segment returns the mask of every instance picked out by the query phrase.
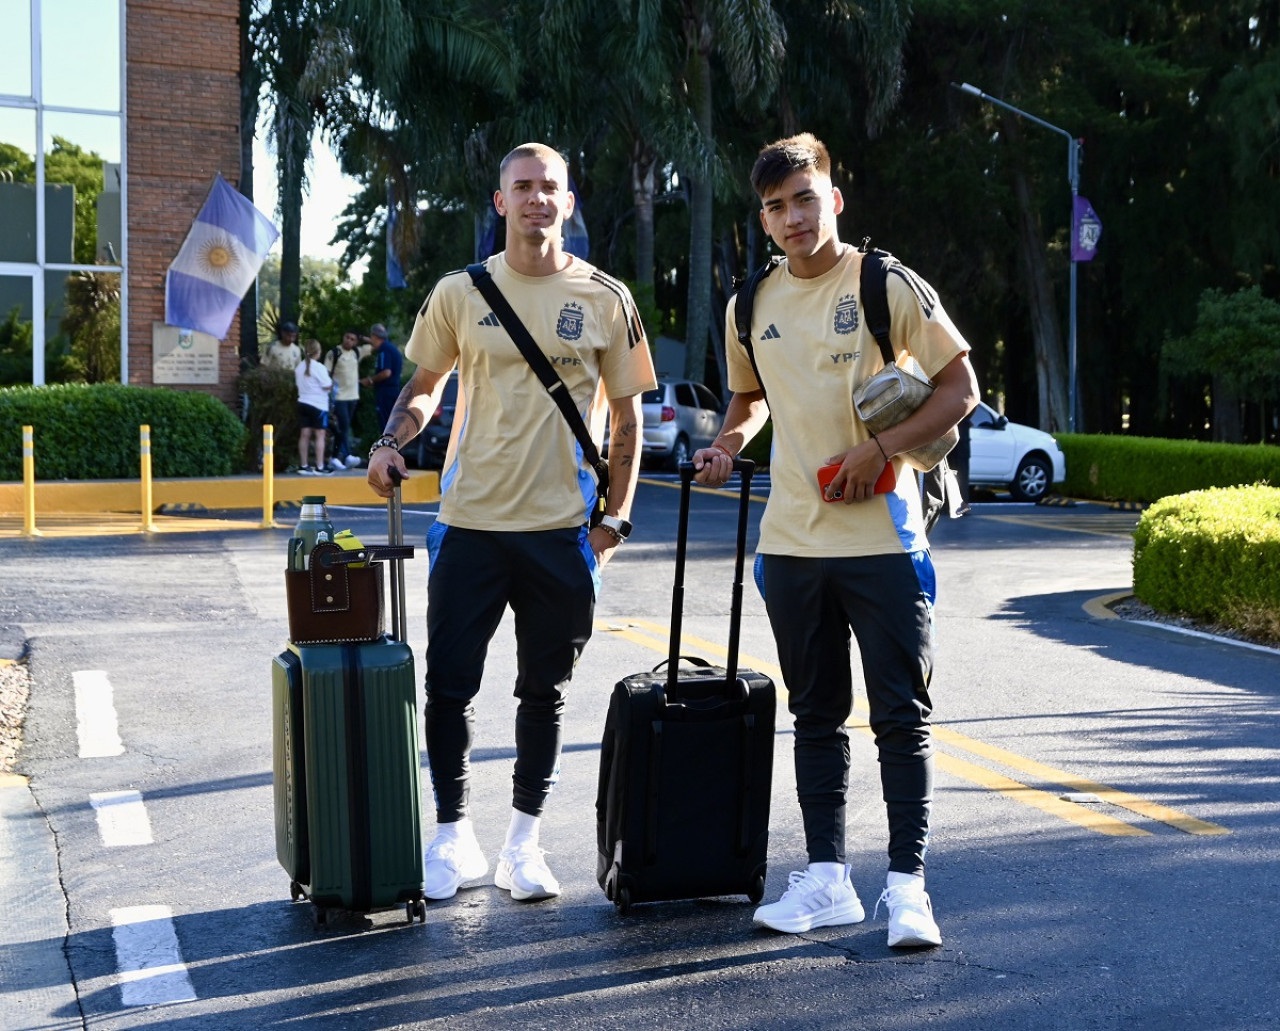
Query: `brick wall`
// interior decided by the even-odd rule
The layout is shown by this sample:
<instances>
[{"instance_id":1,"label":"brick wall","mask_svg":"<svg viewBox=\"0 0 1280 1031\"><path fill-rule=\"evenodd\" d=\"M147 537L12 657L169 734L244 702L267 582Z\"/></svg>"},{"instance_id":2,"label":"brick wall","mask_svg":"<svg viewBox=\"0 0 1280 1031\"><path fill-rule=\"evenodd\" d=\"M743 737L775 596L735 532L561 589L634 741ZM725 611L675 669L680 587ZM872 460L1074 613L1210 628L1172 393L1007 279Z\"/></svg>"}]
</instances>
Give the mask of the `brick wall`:
<instances>
[{"instance_id":1,"label":"brick wall","mask_svg":"<svg viewBox=\"0 0 1280 1031\"><path fill-rule=\"evenodd\" d=\"M129 383L152 384L152 322L164 320L164 277L203 201L216 171L235 186L240 178L239 115L240 102L238 0L126 0L126 45L129 293L128 332ZM219 384L191 387L209 392L233 406L238 368L239 317L219 351Z\"/></svg>"}]
</instances>

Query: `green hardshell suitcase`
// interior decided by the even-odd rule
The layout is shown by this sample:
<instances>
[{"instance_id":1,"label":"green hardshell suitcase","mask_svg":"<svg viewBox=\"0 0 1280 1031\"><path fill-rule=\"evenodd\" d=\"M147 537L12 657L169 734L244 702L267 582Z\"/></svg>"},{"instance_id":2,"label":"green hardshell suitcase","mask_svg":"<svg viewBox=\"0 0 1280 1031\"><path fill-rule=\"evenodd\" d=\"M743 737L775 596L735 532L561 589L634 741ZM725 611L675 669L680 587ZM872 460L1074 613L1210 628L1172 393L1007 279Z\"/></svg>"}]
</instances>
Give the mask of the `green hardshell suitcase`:
<instances>
[{"instance_id":1,"label":"green hardshell suitcase","mask_svg":"<svg viewBox=\"0 0 1280 1031\"><path fill-rule=\"evenodd\" d=\"M332 910L366 913L404 905L408 922L425 920L420 802L420 757L417 727L416 681L412 651L403 640L404 608L402 560L392 560L392 635L361 643L291 644L273 660L273 772L277 858L290 877L292 898L310 900L317 922L324 926ZM390 544L400 544L398 489L391 507ZM367 556L376 559L377 546Z\"/></svg>"}]
</instances>

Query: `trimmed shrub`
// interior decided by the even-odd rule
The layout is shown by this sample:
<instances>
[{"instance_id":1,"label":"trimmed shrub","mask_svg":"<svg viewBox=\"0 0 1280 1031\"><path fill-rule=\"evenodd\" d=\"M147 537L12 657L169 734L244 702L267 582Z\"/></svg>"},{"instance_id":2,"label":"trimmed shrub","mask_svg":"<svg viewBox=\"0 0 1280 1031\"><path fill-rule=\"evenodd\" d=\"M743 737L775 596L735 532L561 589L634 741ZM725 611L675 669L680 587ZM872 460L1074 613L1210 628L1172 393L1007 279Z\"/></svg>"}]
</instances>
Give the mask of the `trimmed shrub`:
<instances>
[{"instance_id":1,"label":"trimmed shrub","mask_svg":"<svg viewBox=\"0 0 1280 1031\"><path fill-rule=\"evenodd\" d=\"M1280 486L1280 448L1266 444L1248 445L1112 435L1055 434L1066 458L1067 479L1060 489L1063 493L1076 498L1146 502L1201 489L1263 483Z\"/></svg>"},{"instance_id":2,"label":"trimmed shrub","mask_svg":"<svg viewBox=\"0 0 1280 1031\"><path fill-rule=\"evenodd\" d=\"M32 425L37 480L133 479L140 475L140 425L150 425L152 472L158 478L224 476L238 470L245 428L226 406L206 393L113 384L63 384L51 386L0 388L0 480L15 481L22 479L22 426Z\"/></svg>"},{"instance_id":3,"label":"trimmed shrub","mask_svg":"<svg viewBox=\"0 0 1280 1031\"><path fill-rule=\"evenodd\" d=\"M1280 488L1260 485L1228 489L1208 489L1162 499L1144 512L1135 529L1134 590L1136 596L1157 610L1188 615L1241 629L1272 641L1280 642Z\"/></svg>"},{"instance_id":4,"label":"trimmed shrub","mask_svg":"<svg viewBox=\"0 0 1280 1031\"><path fill-rule=\"evenodd\" d=\"M238 389L247 399L247 431L244 443L242 467L252 472L261 471L261 457L263 442L262 426L269 424L273 425L274 472L282 472L297 462L297 446L300 429L297 414L297 387L293 370L263 363L246 370L238 380Z\"/></svg>"}]
</instances>

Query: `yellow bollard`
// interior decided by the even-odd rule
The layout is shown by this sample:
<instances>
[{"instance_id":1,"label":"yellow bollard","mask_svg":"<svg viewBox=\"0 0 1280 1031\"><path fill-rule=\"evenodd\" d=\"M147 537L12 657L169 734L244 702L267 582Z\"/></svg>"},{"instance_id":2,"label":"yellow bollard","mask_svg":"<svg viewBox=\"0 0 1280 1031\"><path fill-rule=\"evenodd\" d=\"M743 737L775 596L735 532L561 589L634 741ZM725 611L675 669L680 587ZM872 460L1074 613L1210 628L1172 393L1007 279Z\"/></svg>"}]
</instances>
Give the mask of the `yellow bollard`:
<instances>
[{"instance_id":1,"label":"yellow bollard","mask_svg":"<svg viewBox=\"0 0 1280 1031\"><path fill-rule=\"evenodd\" d=\"M152 480L152 460L151 451L150 428L149 424L142 424L140 428L141 474L141 513L142 517L141 530L149 532L154 532L158 529L152 520L153 501Z\"/></svg>"},{"instance_id":2,"label":"yellow bollard","mask_svg":"<svg viewBox=\"0 0 1280 1031\"><path fill-rule=\"evenodd\" d=\"M263 513L260 528L272 529L279 528L280 524L276 523L273 518L274 510L274 429L272 424L264 424L263 429Z\"/></svg>"},{"instance_id":3,"label":"yellow bollard","mask_svg":"<svg viewBox=\"0 0 1280 1031\"><path fill-rule=\"evenodd\" d=\"M23 428L23 469L24 491L24 536L38 537L43 535L35 526L35 483L33 433L33 426L26 424Z\"/></svg>"}]
</instances>

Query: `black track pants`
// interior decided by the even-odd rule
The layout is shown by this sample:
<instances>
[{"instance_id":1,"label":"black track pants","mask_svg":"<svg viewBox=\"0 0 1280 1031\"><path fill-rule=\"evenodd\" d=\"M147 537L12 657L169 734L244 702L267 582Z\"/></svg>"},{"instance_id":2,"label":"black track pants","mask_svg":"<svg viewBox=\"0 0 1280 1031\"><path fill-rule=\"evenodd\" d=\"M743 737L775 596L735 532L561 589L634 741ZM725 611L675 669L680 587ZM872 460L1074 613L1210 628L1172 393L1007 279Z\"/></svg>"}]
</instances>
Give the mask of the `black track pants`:
<instances>
[{"instance_id":1,"label":"black track pants","mask_svg":"<svg viewBox=\"0 0 1280 1031\"><path fill-rule=\"evenodd\" d=\"M539 816L558 775L564 696L575 665L591 633L595 600L594 561L580 529L506 533L470 530L436 524L428 537L431 560L428 589L425 732L438 822L453 822L469 814L469 757L474 734L474 698L480 687L488 647L508 604L514 612L517 654L515 741L516 755L513 777L513 808Z\"/></svg>"},{"instance_id":2,"label":"black track pants","mask_svg":"<svg viewBox=\"0 0 1280 1031\"><path fill-rule=\"evenodd\" d=\"M905 554L829 559L763 555L765 597L795 726L795 770L810 862L844 862L846 802L851 757L845 724L852 711L851 639L856 636L881 771L882 792L888 814L890 871L923 874L932 790L932 747L928 721L932 708L927 688L932 668L932 567L926 552L916 556Z\"/></svg>"}]
</instances>

